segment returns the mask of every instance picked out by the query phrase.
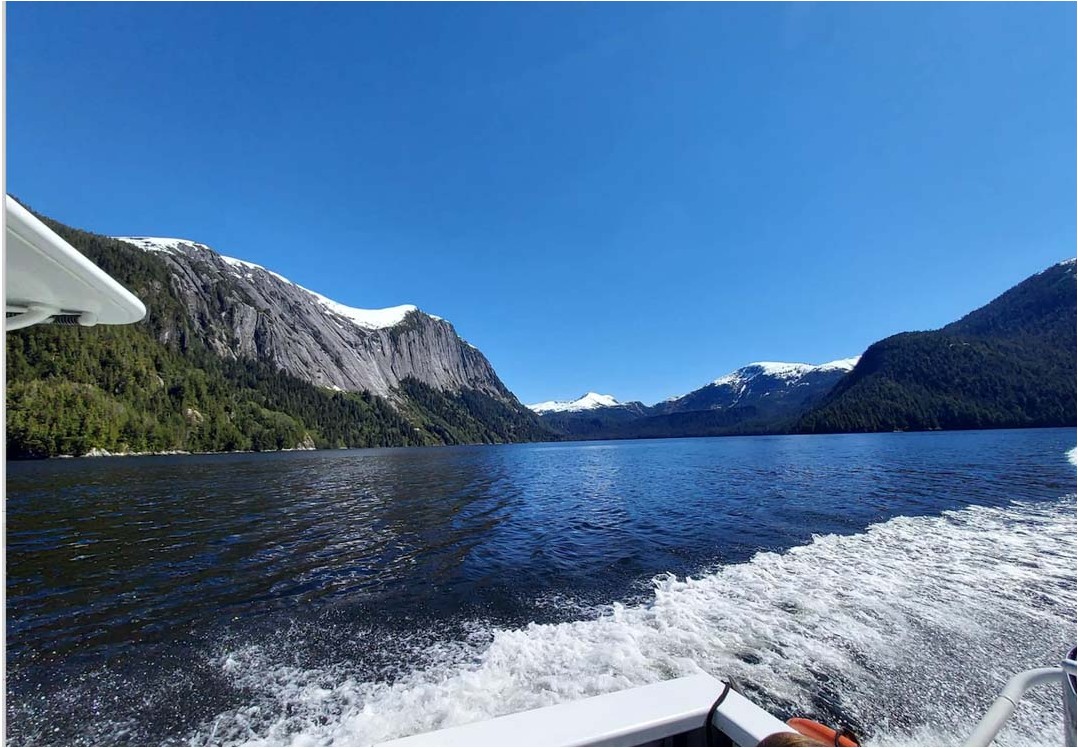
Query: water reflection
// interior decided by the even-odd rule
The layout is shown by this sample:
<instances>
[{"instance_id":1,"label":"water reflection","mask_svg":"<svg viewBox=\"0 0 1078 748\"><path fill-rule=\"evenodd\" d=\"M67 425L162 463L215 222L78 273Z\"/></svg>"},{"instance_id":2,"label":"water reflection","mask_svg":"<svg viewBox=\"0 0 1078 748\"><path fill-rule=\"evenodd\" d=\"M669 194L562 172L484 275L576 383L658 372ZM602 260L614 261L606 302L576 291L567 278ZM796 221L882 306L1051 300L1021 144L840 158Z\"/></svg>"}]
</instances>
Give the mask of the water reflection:
<instances>
[{"instance_id":1,"label":"water reflection","mask_svg":"<svg viewBox=\"0 0 1078 748\"><path fill-rule=\"evenodd\" d=\"M327 626L327 649L348 647L359 627L410 633L428 626L442 634L476 616L512 623L574 614L572 604L551 605L550 600L609 601L629 598L642 580L667 571L682 574L807 542L814 533L850 533L896 515L932 514L965 505L1053 499L1073 490L1073 471L1060 456L1075 443L1073 429L1014 432L741 438L604 443L82 460L9 464L7 519L7 654L17 683L46 683L47 666L78 675L94 664L166 657L237 632L282 624Z\"/></svg>"}]
</instances>

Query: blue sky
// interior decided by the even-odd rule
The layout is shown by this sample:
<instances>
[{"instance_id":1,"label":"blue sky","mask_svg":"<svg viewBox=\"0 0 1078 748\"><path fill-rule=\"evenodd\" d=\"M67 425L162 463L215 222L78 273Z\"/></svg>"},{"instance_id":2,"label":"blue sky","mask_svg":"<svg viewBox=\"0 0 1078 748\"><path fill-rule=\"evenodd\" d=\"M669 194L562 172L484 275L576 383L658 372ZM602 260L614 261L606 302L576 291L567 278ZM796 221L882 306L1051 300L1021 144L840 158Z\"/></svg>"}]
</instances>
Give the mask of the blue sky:
<instances>
[{"instance_id":1,"label":"blue sky","mask_svg":"<svg viewBox=\"0 0 1078 748\"><path fill-rule=\"evenodd\" d=\"M367 308L412 303L452 321L463 336L486 353L507 385L525 402L576 397L589 389L650 403L689 390L754 359L820 362L858 354L871 342L898 331L938 327L981 305L1019 280L1075 253L1075 6L1071 4L475 4L11 4L7 6L7 191L54 218L98 233L187 237L267 267L344 303Z\"/></svg>"}]
</instances>

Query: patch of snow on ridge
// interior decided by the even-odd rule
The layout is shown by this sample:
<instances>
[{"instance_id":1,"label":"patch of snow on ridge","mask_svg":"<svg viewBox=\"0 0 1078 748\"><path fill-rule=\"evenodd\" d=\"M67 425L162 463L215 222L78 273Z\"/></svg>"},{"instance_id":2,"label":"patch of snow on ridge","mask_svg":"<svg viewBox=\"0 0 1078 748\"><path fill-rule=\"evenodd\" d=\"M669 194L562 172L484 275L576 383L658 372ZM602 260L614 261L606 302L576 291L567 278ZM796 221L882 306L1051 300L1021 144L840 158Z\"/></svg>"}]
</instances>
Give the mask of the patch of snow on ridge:
<instances>
[{"instance_id":1,"label":"patch of snow on ridge","mask_svg":"<svg viewBox=\"0 0 1078 748\"><path fill-rule=\"evenodd\" d=\"M811 364L774 362L753 362L713 381L712 385L729 385L733 386L747 381L757 376L763 375L786 379L797 379L814 368Z\"/></svg>"},{"instance_id":2,"label":"patch of snow on ridge","mask_svg":"<svg viewBox=\"0 0 1078 748\"><path fill-rule=\"evenodd\" d=\"M1078 269L1078 258L1069 258L1056 263L1035 274L1038 276L1047 273L1057 267L1063 267L1072 270Z\"/></svg>"},{"instance_id":3,"label":"patch of snow on ridge","mask_svg":"<svg viewBox=\"0 0 1078 748\"><path fill-rule=\"evenodd\" d=\"M400 324L409 313L414 311L419 312L435 320L443 319L421 311L414 305L408 304L379 309L365 309L347 306L291 281L287 278L260 265L236 258L218 254L222 261L236 270L236 276L250 279L252 275L251 271L261 271L312 296L318 304L331 313L344 318L365 329L374 330L389 328ZM191 246L213 252L208 246L184 239L145 237L113 237L147 251L174 253L184 246Z\"/></svg>"},{"instance_id":4,"label":"patch of snow on ridge","mask_svg":"<svg viewBox=\"0 0 1078 748\"><path fill-rule=\"evenodd\" d=\"M611 407L621 405L613 396L600 394L592 392L588 392L579 399L572 401L548 401L526 406L535 413L558 412L576 412L603 407Z\"/></svg>"},{"instance_id":5,"label":"patch of snow on ridge","mask_svg":"<svg viewBox=\"0 0 1078 748\"><path fill-rule=\"evenodd\" d=\"M116 236L111 238L131 244L146 251L173 253L179 249L182 244L203 249L210 249L205 245L190 240L178 238L146 237L131 236L133 237Z\"/></svg>"},{"instance_id":6,"label":"patch of snow on ridge","mask_svg":"<svg viewBox=\"0 0 1078 748\"><path fill-rule=\"evenodd\" d=\"M401 323L411 311L421 312L415 305L408 304L378 309L365 309L348 306L297 284L280 275L257 264L221 255L222 260L233 266L263 271L286 283L290 284L311 295L322 307L335 314L349 320L360 327L373 330L393 327ZM426 315L436 320L442 319L433 315Z\"/></svg>"},{"instance_id":7,"label":"patch of snow on ridge","mask_svg":"<svg viewBox=\"0 0 1078 748\"><path fill-rule=\"evenodd\" d=\"M816 366L815 370L840 370L851 371L859 361L860 356L850 357L852 358L841 359Z\"/></svg>"},{"instance_id":8,"label":"patch of snow on ridge","mask_svg":"<svg viewBox=\"0 0 1078 748\"><path fill-rule=\"evenodd\" d=\"M765 362L755 362L744 368L749 369L754 368L759 369L762 374L784 379L795 379L800 377L814 368L812 364L798 363L776 362L763 361Z\"/></svg>"},{"instance_id":9,"label":"patch of snow on ridge","mask_svg":"<svg viewBox=\"0 0 1078 748\"><path fill-rule=\"evenodd\" d=\"M786 380L798 379L813 371L852 370L861 357L857 356L817 365L802 363L772 362L767 361L753 362L713 381L712 385L734 385L743 383L757 376L765 375Z\"/></svg>"},{"instance_id":10,"label":"patch of snow on ridge","mask_svg":"<svg viewBox=\"0 0 1078 748\"><path fill-rule=\"evenodd\" d=\"M303 289L312 295L327 310L351 321L357 325L369 329L379 329L392 327L400 324L410 312L419 311L418 307L408 304L380 309L364 309L347 306L308 289Z\"/></svg>"},{"instance_id":11,"label":"patch of snow on ridge","mask_svg":"<svg viewBox=\"0 0 1078 748\"><path fill-rule=\"evenodd\" d=\"M260 265L239 259L222 255L218 255L223 261L231 266L255 270L261 270L266 272L270 272ZM287 280L280 276L276 276L283 280Z\"/></svg>"}]
</instances>

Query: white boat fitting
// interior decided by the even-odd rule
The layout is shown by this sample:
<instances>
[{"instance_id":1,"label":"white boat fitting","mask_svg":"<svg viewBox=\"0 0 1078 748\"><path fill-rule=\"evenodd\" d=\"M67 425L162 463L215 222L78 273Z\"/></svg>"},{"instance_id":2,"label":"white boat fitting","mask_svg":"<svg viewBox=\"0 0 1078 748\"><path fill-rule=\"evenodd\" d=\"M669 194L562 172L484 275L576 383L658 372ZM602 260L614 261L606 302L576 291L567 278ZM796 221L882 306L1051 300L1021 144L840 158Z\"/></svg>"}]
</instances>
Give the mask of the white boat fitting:
<instances>
[{"instance_id":1,"label":"white boat fitting","mask_svg":"<svg viewBox=\"0 0 1078 748\"><path fill-rule=\"evenodd\" d=\"M84 256L10 196L5 194L5 287L6 331L14 330L40 323L76 324L82 326L101 324L129 324L142 319L147 312L143 303L119 283Z\"/></svg>"},{"instance_id":2,"label":"white boat fitting","mask_svg":"<svg viewBox=\"0 0 1078 748\"><path fill-rule=\"evenodd\" d=\"M1078 711L1076 690L1076 657L1078 649L1073 649L1058 667L1033 669L1021 672L1011 678L999 696L981 720L965 744L969 746L989 746L1011 716L1026 692L1038 686L1062 680L1063 718L1063 739L1066 746L1076 746L1076 715Z\"/></svg>"},{"instance_id":3,"label":"white boat fitting","mask_svg":"<svg viewBox=\"0 0 1078 748\"><path fill-rule=\"evenodd\" d=\"M720 681L705 673L662 682L399 739L382 744L386 746L549 746L740 745L755 745L765 737L776 732L791 732L787 725Z\"/></svg>"},{"instance_id":4,"label":"white boat fitting","mask_svg":"<svg viewBox=\"0 0 1078 748\"><path fill-rule=\"evenodd\" d=\"M775 733L796 733L792 727L710 675L700 674L416 735L379 744L393 747L421 746L754 746ZM1060 681L1063 689L1063 745L1074 746L1076 705L1075 654L1074 649L1059 667L1029 670L1014 676L964 744L972 746L987 746L995 739L1026 691L1039 685ZM840 745L837 741L822 744Z\"/></svg>"}]
</instances>

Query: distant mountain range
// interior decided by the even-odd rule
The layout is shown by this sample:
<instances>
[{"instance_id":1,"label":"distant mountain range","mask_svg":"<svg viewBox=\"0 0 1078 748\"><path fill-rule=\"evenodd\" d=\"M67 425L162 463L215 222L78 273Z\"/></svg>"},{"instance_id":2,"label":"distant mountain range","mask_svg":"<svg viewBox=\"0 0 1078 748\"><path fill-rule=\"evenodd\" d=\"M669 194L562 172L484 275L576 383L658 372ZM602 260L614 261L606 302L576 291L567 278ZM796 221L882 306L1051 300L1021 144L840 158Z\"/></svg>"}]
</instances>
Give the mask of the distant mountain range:
<instances>
[{"instance_id":1,"label":"distant mountain range","mask_svg":"<svg viewBox=\"0 0 1078 748\"><path fill-rule=\"evenodd\" d=\"M639 402L621 403L611 396L590 392L573 401L551 401L527 406L539 415L543 424L557 434L567 438L606 438L621 426L636 422L650 414L650 408Z\"/></svg>"},{"instance_id":2,"label":"distant mountain range","mask_svg":"<svg viewBox=\"0 0 1078 748\"><path fill-rule=\"evenodd\" d=\"M859 358L855 357L817 365L775 362L754 362L683 396L671 398L653 407L653 413L662 414L743 407L754 407L763 414L776 416L788 412L804 410L829 391L843 376L854 368Z\"/></svg>"},{"instance_id":3,"label":"distant mountain range","mask_svg":"<svg viewBox=\"0 0 1078 748\"><path fill-rule=\"evenodd\" d=\"M302 287L259 265L223 255L192 240L145 237L103 237L44 219L61 236L145 301L149 315L135 326L83 328L40 325L7 334L7 453L9 457L177 451L215 451L515 442L541 440L725 435L730 434L1075 425L1075 260L1050 267L958 321L936 331L898 334L870 346L861 356L820 364L753 362L689 393L649 406L591 392L574 401L522 405L501 381L483 353L462 339L449 322L406 304L379 310L350 307Z\"/></svg>"},{"instance_id":4,"label":"distant mountain range","mask_svg":"<svg viewBox=\"0 0 1078 748\"><path fill-rule=\"evenodd\" d=\"M697 436L724 433L748 433L788 428L799 416L818 402L856 365L857 357L816 365L797 363L763 362L751 363L684 395L673 397L651 406L639 402L621 403L611 396L589 393L576 401L539 403L528 407L539 414L546 425L563 435L579 438L628 438L650 436Z\"/></svg>"},{"instance_id":5,"label":"distant mountain range","mask_svg":"<svg viewBox=\"0 0 1078 748\"><path fill-rule=\"evenodd\" d=\"M872 345L860 356L819 365L773 362L752 363L689 393L649 406L639 403L620 403L611 396L588 395L570 403L546 403L530 406L547 426L567 438L600 439L722 435L756 433L798 433L1057 426L1075 425L1076 291L1075 260L1064 261L1029 278L985 306L937 331L901 333Z\"/></svg>"},{"instance_id":6,"label":"distant mountain range","mask_svg":"<svg viewBox=\"0 0 1078 748\"><path fill-rule=\"evenodd\" d=\"M618 408L626 407L612 396L590 392L573 401L549 401L526 406L537 414L571 412L579 412L591 410L598 408Z\"/></svg>"}]
</instances>

